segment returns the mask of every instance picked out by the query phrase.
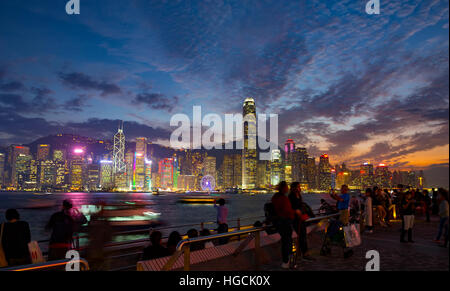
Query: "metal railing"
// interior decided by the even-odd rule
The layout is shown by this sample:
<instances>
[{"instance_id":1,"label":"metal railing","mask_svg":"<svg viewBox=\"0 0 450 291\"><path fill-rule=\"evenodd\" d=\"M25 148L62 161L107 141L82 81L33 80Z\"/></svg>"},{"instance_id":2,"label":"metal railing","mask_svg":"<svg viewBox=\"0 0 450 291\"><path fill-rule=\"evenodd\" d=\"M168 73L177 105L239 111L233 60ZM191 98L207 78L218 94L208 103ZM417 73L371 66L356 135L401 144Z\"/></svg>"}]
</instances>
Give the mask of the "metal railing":
<instances>
[{"instance_id":1,"label":"metal railing","mask_svg":"<svg viewBox=\"0 0 450 291\"><path fill-rule=\"evenodd\" d=\"M184 264L183 268L185 272L190 270L190 252L191 254L190 246L194 243L198 243L221 239L226 238L236 237L237 236L248 235L248 239L244 240L241 244L235 251L233 254L235 256L239 253L253 240L255 240L255 244L254 248L255 252L255 265L258 266L259 264L259 255L261 238L260 233L267 229L264 227L256 227L244 230L239 230L225 233L215 234L214 235L185 239L180 241L178 244L175 252L163 267L162 270L167 271L171 270L173 266L180 256L184 253ZM330 218L339 216L339 213L311 218L305 221L308 223L319 222Z\"/></svg>"},{"instance_id":2,"label":"metal railing","mask_svg":"<svg viewBox=\"0 0 450 291\"><path fill-rule=\"evenodd\" d=\"M54 261L43 263L20 266L5 268L0 269L0 271L44 271L54 269L59 269L65 267L70 261L71 265L73 263L79 263L80 265L80 271L87 271L89 270L89 266L88 262L84 259L80 258L81 259L69 259Z\"/></svg>"}]
</instances>

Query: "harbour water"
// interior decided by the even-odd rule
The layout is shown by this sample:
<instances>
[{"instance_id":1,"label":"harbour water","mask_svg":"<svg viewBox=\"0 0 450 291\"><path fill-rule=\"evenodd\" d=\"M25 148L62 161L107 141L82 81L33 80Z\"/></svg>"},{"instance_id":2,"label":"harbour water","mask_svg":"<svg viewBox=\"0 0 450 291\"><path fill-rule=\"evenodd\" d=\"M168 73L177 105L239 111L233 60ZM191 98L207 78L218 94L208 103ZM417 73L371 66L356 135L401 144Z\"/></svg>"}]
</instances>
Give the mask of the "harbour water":
<instances>
[{"instance_id":1,"label":"harbour water","mask_svg":"<svg viewBox=\"0 0 450 291\"><path fill-rule=\"evenodd\" d=\"M4 214L7 208L15 208L19 210L22 219L29 223L33 240L47 240L51 234L45 231L45 226L49 219L51 214L59 210L64 199L71 199L75 207L79 209L86 214L92 206L101 203L108 205L114 205L121 204L125 205L142 204L148 213L154 215L156 220L162 223L161 227L196 224L198 230L201 222L214 222L216 218L216 212L212 204L189 204L177 203L181 196L186 196L186 194L171 193L156 195L145 193L65 193L45 194L2 192L0 196L0 221L4 222ZM264 215L264 204L271 199L272 194L260 194L256 195L242 194L217 194L226 199L229 210L229 221L241 218L241 225L253 224L256 220L262 220ZM319 194L303 194L304 199L314 210L319 207L321 198L329 199L329 195ZM126 240L142 238L142 235L116 237L115 240ZM179 229L166 229L163 233L167 235L172 230L183 232L192 227L186 226ZM205 224L205 228L215 228L215 224ZM237 224L230 222L230 226ZM128 217L131 221L133 218Z\"/></svg>"}]
</instances>

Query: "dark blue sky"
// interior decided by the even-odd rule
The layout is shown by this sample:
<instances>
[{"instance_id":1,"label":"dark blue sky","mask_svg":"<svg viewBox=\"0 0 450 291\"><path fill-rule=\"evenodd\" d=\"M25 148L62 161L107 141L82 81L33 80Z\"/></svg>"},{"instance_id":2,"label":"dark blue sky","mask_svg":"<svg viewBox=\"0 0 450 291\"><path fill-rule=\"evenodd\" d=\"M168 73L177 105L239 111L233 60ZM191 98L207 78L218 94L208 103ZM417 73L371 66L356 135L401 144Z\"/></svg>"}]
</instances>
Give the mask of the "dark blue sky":
<instances>
[{"instance_id":1,"label":"dark blue sky","mask_svg":"<svg viewBox=\"0 0 450 291\"><path fill-rule=\"evenodd\" d=\"M38 137L57 132L76 133L95 137L110 138L117 127L119 118L125 120L126 137L146 136L157 142L166 143L171 131L169 124L170 116L176 113L191 114L193 105L202 105L204 113L227 113L240 112L244 97L255 97L258 112L280 113L280 142L289 136L316 155L326 151L332 156L332 162L346 161L351 165L364 161L383 162L400 167L420 167L439 164L448 165L449 134L448 127L449 94L448 33L448 1L419 1L381 0L381 15L365 14L365 0L332 1L252 0L221 1L191 0L149 1L81 0L81 14L69 16L65 12L65 0L1 0L0 5L0 144L28 142Z\"/></svg>"}]
</instances>

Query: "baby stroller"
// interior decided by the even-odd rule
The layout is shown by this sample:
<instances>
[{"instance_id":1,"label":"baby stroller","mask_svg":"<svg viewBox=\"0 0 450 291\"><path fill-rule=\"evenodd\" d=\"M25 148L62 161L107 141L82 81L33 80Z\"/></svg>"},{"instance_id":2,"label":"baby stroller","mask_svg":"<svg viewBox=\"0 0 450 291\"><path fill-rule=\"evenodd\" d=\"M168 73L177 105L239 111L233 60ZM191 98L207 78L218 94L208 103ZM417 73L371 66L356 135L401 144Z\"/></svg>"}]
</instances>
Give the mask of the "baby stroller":
<instances>
[{"instance_id":1,"label":"baby stroller","mask_svg":"<svg viewBox=\"0 0 450 291\"><path fill-rule=\"evenodd\" d=\"M340 222L338 218L329 218L328 226L325 231L323 239L323 243L320 251L320 255L327 256L331 254L331 247L334 246L343 247L344 258L347 258L353 255L353 250L346 247L345 236L343 228L343 224Z\"/></svg>"}]
</instances>

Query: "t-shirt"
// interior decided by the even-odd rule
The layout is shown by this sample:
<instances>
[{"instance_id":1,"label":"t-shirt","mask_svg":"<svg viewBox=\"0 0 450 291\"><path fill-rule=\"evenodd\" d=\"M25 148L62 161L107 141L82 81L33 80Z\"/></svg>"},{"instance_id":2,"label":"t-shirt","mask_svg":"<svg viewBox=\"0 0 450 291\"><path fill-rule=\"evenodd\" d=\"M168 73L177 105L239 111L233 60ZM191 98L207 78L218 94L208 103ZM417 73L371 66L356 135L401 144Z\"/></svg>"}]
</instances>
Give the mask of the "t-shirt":
<instances>
[{"instance_id":1,"label":"t-shirt","mask_svg":"<svg viewBox=\"0 0 450 291\"><path fill-rule=\"evenodd\" d=\"M350 195L347 193L345 194L341 194L340 197L341 199L342 197L343 201L338 201L337 206L338 210L345 210L349 208Z\"/></svg>"},{"instance_id":2,"label":"t-shirt","mask_svg":"<svg viewBox=\"0 0 450 291\"><path fill-rule=\"evenodd\" d=\"M215 205L215 207L217 210L217 222L220 224L225 224L227 223L228 209L226 206L221 206Z\"/></svg>"},{"instance_id":3,"label":"t-shirt","mask_svg":"<svg viewBox=\"0 0 450 291\"><path fill-rule=\"evenodd\" d=\"M31 239L30 231L28 223L24 221L19 221L11 223L4 223L3 235L2 240L2 244L5 254L7 260L14 259L19 259L30 258L28 248L28 244Z\"/></svg>"}]
</instances>

